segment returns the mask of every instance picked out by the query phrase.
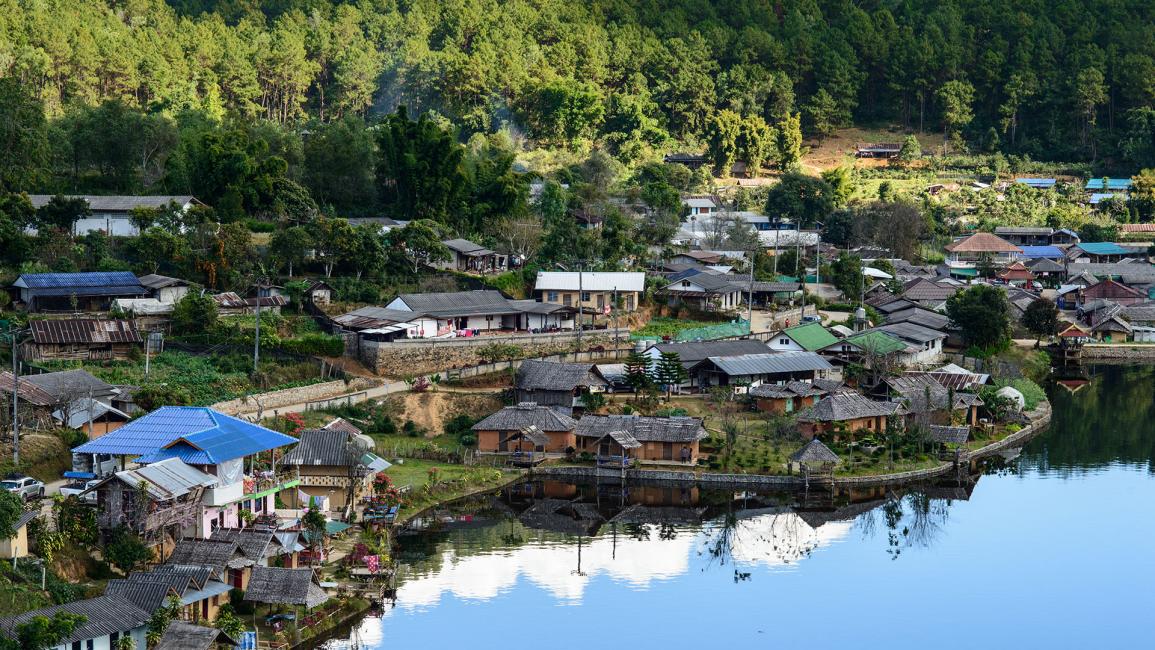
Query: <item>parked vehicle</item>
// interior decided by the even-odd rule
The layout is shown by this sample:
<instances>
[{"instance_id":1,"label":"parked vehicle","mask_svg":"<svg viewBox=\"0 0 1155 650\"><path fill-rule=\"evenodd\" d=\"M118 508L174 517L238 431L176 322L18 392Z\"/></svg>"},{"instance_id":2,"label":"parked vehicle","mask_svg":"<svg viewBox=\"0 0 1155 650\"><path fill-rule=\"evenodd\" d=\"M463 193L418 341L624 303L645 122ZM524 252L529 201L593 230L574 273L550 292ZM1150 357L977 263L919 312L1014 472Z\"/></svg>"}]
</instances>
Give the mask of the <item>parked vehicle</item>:
<instances>
[{"instance_id":1,"label":"parked vehicle","mask_svg":"<svg viewBox=\"0 0 1155 650\"><path fill-rule=\"evenodd\" d=\"M4 489L17 495L26 500L30 499L43 497L45 493L45 483L29 476L13 474L0 481L0 488Z\"/></svg>"},{"instance_id":2,"label":"parked vehicle","mask_svg":"<svg viewBox=\"0 0 1155 650\"><path fill-rule=\"evenodd\" d=\"M73 481L60 488L60 494L65 497L70 496L76 496L82 501L86 503L96 503L97 499L97 492L91 492L82 495L80 494L101 482L99 479L84 481Z\"/></svg>"}]
</instances>

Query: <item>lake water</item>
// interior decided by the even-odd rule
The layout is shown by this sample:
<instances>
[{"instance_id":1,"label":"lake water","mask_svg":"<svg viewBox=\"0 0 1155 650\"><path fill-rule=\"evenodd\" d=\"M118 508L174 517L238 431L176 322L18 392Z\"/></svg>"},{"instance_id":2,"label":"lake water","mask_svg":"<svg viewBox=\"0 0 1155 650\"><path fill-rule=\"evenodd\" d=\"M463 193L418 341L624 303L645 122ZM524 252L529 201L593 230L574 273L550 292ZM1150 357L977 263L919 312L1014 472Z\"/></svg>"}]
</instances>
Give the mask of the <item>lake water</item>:
<instances>
[{"instance_id":1,"label":"lake water","mask_svg":"<svg viewBox=\"0 0 1155 650\"><path fill-rule=\"evenodd\" d=\"M1148 367L1100 367L1090 371L1091 383L1052 387L1054 423L1015 458L991 463L970 487L945 485L840 495L752 494L655 486L528 484L497 497L462 504L444 513L434 530L405 536L399 544L403 571L394 604L356 626L349 638L330 642L331 648L507 647L586 648L838 647L847 648L1046 648L1155 647L1155 371Z\"/></svg>"}]
</instances>

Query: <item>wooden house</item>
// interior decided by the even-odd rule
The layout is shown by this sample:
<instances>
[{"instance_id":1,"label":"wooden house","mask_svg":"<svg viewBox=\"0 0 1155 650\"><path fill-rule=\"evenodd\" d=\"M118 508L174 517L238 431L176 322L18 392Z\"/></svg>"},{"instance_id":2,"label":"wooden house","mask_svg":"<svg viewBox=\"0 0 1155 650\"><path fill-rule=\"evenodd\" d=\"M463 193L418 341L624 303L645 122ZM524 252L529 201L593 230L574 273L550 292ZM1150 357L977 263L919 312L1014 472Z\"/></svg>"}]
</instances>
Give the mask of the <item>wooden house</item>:
<instances>
[{"instance_id":1,"label":"wooden house","mask_svg":"<svg viewBox=\"0 0 1155 650\"><path fill-rule=\"evenodd\" d=\"M162 546L170 540L194 533L205 490L217 484L218 479L174 458L151 464L118 472L106 478L91 489L97 492L97 526L106 533L125 526L150 544Z\"/></svg>"},{"instance_id":2,"label":"wooden house","mask_svg":"<svg viewBox=\"0 0 1155 650\"><path fill-rule=\"evenodd\" d=\"M645 274L640 272L543 272L538 273L534 288L534 295L541 302L583 309L598 314L608 313L607 308L632 311L639 306L645 290Z\"/></svg>"},{"instance_id":3,"label":"wooden house","mask_svg":"<svg viewBox=\"0 0 1155 650\"><path fill-rule=\"evenodd\" d=\"M1148 298L1146 293L1110 278L1108 278L1079 291L1079 303L1084 304L1096 300L1107 300L1125 306L1146 302Z\"/></svg>"},{"instance_id":4,"label":"wooden house","mask_svg":"<svg viewBox=\"0 0 1155 650\"><path fill-rule=\"evenodd\" d=\"M133 348L137 348L144 342L134 322L130 320L83 318L63 320L30 320L31 339L25 341L21 346L23 358L34 361L55 360L123 360L129 358Z\"/></svg>"},{"instance_id":5,"label":"wooden house","mask_svg":"<svg viewBox=\"0 0 1155 650\"><path fill-rule=\"evenodd\" d=\"M148 647L146 639L149 621L153 611L146 611L124 597L106 594L98 597L27 611L16 616L0 619L0 630L14 642L17 627L38 619L51 619L58 613L67 613L82 617L84 622L77 624L71 631L56 638L55 642L43 650L118 650L123 639L131 639L134 647L142 649Z\"/></svg>"},{"instance_id":6,"label":"wooden house","mask_svg":"<svg viewBox=\"0 0 1155 650\"><path fill-rule=\"evenodd\" d=\"M576 448L577 441L574 434L575 420L557 409L530 402L525 402L512 406L506 407L476 423L472 428L478 439L478 450L484 453L494 453L505 454L515 452L524 430L533 427L546 436L548 443L540 445L540 451L551 453L564 453L569 449Z\"/></svg>"},{"instance_id":7,"label":"wooden house","mask_svg":"<svg viewBox=\"0 0 1155 650\"><path fill-rule=\"evenodd\" d=\"M604 392L609 385L596 373L594 364L561 363L538 360L525 360L518 368L514 379L515 401L519 403L533 402L541 406L547 406L558 409L568 414L572 414L574 410L584 408L583 395L592 392Z\"/></svg>"},{"instance_id":8,"label":"wooden house","mask_svg":"<svg viewBox=\"0 0 1155 650\"><path fill-rule=\"evenodd\" d=\"M791 414L813 405L821 398L833 392L841 390L840 382L828 380L817 380L813 382L791 381L784 384L762 384L750 389L749 394L758 411L765 413L784 414Z\"/></svg>"},{"instance_id":9,"label":"wooden house","mask_svg":"<svg viewBox=\"0 0 1155 650\"><path fill-rule=\"evenodd\" d=\"M640 447L633 447L632 457L643 463L671 463L694 464L699 459L700 442L707 434L701 419L689 417L654 417L635 415L586 415L577 422L575 432L578 442L578 451L595 454L600 452L606 435L612 432L624 432L640 443Z\"/></svg>"},{"instance_id":10,"label":"wooden house","mask_svg":"<svg viewBox=\"0 0 1155 650\"><path fill-rule=\"evenodd\" d=\"M148 292L147 297L154 299L163 304L173 305L181 300L188 294L190 286L187 281L157 274L149 274L139 277L140 284L145 287Z\"/></svg>"},{"instance_id":11,"label":"wooden house","mask_svg":"<svg viewBox=\"0 0 1155 650\"><path fill-rule=\"evenodd\" d=\"M858 393L846 392L826 396L807 409L800 412L797 417L800 430L805 438L810 438L820 434L831 434L836 438L841 434L862 430L875 432L884 431L892 420L897 418L901 419L906 412L901 403L895 402L872 400Z\"/></svg>"},{"instance_id":12,"label":"wooden house","mask_svg":"<svg viewBox=\"0 0 1155 650\"><path fill-rule=\"evenodd\" d=\"M327 497L330 509L341 512L371 492L373 479L376 474L388 468L391 464L370 452L372 441L342 428L307 429L298 433L298 444L288 451L280 463L286 466L296 467L300 482L299 490L310 497Z\"/></svg>"},{"instance_id":13,"label":"wooden house","mask_svg":"<svg viewBox=\"0 0 1155 650\"><path fill-rule=\"evenodd\" d=\"M312 280L306 287L304 293L304 301L319 307L323 307L331 304L332 300L333 288L326 282L322 280Z\"/></svg>"},{"instance_id":14,"label":"wooden house","mask_svg":"<svg viewBox=\"0 0 1155 650\"><path fill-rule=\"evenodd\" d=\"M708 357L690 369L690 373L695 376L698 387L726 386L741 387L772 383L783 384L792 381L810 381L822 377L833 368L830 362L815 352L803 351L788 352L771 352L738 356Z\"/></svg>"},{"instance_id":15,"label":"wooden house","mask_svg":"<svg viewBox=\"0 0 1155 650\"><path fill-rule=\"evenodd\" d=\"M448 260L434 264L435 268L454 270L464 273L477 274L502 273L508 268L508 256L501 254L468 240L458 238L441 242L449 249L450 256Z\"/></svg>"}]
</instances>

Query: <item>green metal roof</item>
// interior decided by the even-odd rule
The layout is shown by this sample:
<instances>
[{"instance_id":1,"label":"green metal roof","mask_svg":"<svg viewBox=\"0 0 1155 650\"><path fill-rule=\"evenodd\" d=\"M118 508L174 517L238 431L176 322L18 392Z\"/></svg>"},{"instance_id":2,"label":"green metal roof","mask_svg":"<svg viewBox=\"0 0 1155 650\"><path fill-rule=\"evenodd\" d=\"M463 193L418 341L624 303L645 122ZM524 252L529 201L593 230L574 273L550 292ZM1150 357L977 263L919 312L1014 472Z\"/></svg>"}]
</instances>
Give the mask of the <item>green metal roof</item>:
<instances>
[{"instance_id":1,"label":"green metal roof","mask_svg":"<svg viewBox=\"0 0 1155 650\"><path fill-rule=\"evenodd\" d=\"M815 351L828 346L837 342L837 338L823 327L820 323L806 323L785 329L783 332L807 351Z\"/></svg>"},{"instance_id":2,"label":"green metal roof","mask_svg":"<svg viewBox=\"0 0 1155 650\"><path fill-rule=\"evenodd\" d=\"M874 354L889 354L905 350L907 346L902 341L891 335L878 331L873 331L855 335L847 338L846 341L855 345Z\"/></svg>"},{"instance_id":3,"label":"green metal roof","mask_svg":"<svg viewBox=\"0 0 1155 650\"><path fill-rule=\"evenodd\" d=\"M951 268L950 271L951 275L964 276L978 276L978 270L974 268Z\"/></svg>"}]
</instances>

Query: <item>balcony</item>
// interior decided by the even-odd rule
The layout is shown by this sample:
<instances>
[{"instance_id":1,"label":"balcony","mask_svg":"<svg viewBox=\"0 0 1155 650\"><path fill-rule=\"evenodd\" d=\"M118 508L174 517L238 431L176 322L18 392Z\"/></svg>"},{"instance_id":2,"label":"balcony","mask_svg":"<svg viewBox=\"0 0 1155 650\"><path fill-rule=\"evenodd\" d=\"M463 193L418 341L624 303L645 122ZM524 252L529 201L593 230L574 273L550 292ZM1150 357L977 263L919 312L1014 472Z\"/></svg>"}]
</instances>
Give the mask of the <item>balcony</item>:
<instances>
[{"instance_id":1,"label":"balcony","mask_svg":"<svg viewBox=\"0 0 1155 650\"><path fill-rule=\"evenodd\" d=\"M204 506L222 506L275 493L283 489L297 486L300 482L297 473L293 471L275 472L258 472L252 475L245 475L242 480L228 485L207 489L204 498Z\"/></svg>"}]
</instances>

